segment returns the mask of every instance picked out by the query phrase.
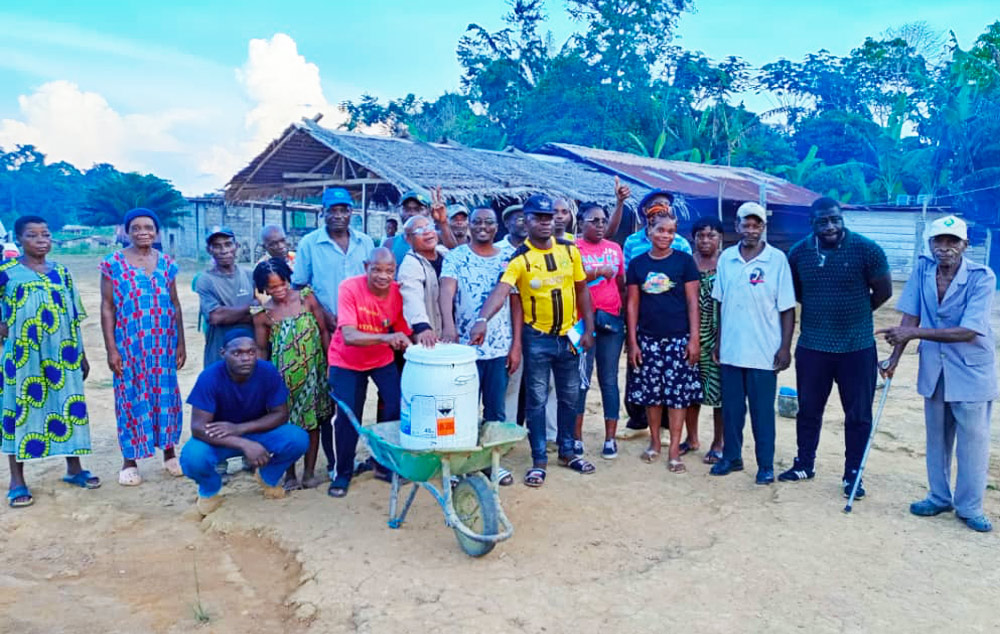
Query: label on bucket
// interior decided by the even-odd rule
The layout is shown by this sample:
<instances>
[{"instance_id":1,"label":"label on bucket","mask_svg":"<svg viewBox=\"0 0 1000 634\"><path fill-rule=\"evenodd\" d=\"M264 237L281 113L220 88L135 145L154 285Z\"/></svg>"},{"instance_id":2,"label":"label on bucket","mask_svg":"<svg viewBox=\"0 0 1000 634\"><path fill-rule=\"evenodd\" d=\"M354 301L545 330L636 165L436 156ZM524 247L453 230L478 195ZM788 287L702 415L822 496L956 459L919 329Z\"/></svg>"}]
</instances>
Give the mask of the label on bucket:
<instances>
[{"instance_id":1,"label":"label on bucket","mask_svg":"<svg viewBox=\"0 0 1000 634\"><path fill-rule=\"evenodd\" d=\"M450 436L455 434L455 402L454 398L441 398L437 400L437 436Z\"/></svg>"}]
</instances>

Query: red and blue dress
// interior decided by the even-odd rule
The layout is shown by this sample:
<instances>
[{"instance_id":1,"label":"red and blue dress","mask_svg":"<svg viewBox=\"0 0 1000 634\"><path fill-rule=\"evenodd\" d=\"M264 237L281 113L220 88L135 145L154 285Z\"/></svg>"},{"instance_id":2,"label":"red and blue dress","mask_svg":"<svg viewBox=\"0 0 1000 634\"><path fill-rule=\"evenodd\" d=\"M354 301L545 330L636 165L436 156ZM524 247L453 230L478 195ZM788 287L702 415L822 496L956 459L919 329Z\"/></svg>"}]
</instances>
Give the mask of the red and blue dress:
<instances>
[{"instance_id":1,"label":"red and blue dress","mask_svg":"<svg viewBox=\"0 0 1000 634\"><path fill-rule=\"evenodd\" d=\"M123 375L114 379L115 406L119 441L124 459L134 460L153 456L156 449L169 449L179 443L182 427L182 402L178 386L176 357L178 324L169 288L178 274L178 266L168 255L160 254L154 271L149 275L143 268L130 265L122 251L117 251L100 263L101 274L112 283L115 312L115 342L123 361Z\"/></svg>"}]
</instances>

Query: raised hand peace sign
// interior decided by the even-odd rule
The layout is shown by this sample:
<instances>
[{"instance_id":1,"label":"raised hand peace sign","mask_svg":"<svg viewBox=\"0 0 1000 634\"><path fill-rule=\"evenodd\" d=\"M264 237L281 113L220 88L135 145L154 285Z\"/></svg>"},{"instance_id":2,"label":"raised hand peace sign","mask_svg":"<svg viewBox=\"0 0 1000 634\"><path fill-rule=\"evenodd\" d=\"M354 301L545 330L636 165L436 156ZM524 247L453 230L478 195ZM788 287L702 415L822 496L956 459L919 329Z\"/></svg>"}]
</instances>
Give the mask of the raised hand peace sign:
<instances>
[{"instance_id":1,"label":"raised hand peace sign","mask_svg":"<svg viewBox=\"0 0 1000 634\"><path fill-rule=\"evenodd\" d=\"M442 188L439 184L436 188L431 189L431 207L430 212L433 219L436 223L443 223L447 221L447 213L446 206L442 192Z\"/></svg>"}]
</instances>

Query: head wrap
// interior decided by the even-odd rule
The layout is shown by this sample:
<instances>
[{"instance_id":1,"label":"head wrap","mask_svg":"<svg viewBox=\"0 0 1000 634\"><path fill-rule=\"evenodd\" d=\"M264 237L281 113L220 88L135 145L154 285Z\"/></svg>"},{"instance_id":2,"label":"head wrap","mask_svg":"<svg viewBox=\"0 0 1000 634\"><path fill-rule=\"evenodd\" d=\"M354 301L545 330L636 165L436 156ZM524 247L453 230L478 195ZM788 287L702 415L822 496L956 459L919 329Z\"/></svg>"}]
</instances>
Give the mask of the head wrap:
<instances>
[{"instance_id":1,"label":"head wrap","mask_svg":"<svg viewBox=\"0 0 1000 634\"><path fill-rule=\"evenodd\" d=\"M142 217L147 217L152 219L157 231L160 229L160 222L158 217L152 210L145 208L133 208L125 214L123 222L125 231L127 232L132 221L137 218Z\"/></svg>"}]
</instances>

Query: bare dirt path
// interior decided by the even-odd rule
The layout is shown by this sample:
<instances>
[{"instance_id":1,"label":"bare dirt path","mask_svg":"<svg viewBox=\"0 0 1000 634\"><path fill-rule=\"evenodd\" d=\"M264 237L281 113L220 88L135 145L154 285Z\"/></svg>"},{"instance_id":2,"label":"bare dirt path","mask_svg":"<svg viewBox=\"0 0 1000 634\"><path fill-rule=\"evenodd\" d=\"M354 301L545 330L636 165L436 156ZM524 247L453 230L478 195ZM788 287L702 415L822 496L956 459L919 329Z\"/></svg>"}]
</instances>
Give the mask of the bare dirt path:
<instances>
[{"instance_id":1,"label":"bare dirt path","mask_svg":"<svg viewBox=\"0 0 1000 634\"><path fill-rule=\"evenodd\" d=\"M27 467L37 505L24 511L0 510L0 632L419 632L660 632L678 627L706 632L1000 631L1000 533L976 535L948 515L923 520L907 514L907 505L924 494L922 399L915 393L916 355L905 356L892 389L865 481L870 494L846 517L839 488L844 439L834 394L820 448L817 479L804 483L755 487L752 438L743 449L749 471L713 479L698 457L687 458L688 474L671 475L663 462L647 466L638 460L645 440L622 442L618 461L599 461L599 396L592 389L584 438L599 472L585 478L554 467L541 491L517 485L501 491L504 505L517 534L482 560L464 556L430 496L421 493L402 531L385 527L388 487L363 475L345 500L331 500L320 490L298 492L282 502L264 501L248 478L237 476L221 509L203 522L192 511L193 485L166 477L155 460L140 465L147 483L136 489L120 488L111 388L99 332L96 263L64 258L78 278L89 315L84 335L95 370L87 386L96 451L86 465L106 479L104 488L90 493L60 484L60 460ZM190 290L191 264L180 279L191 361L180 377L185 396L200 368L201 337L195 330L197 303ZM994 425L994 453L986 507L995 522L1000 514L1000 427ZM779 418L777 468L788 466L794 454L794 421ZM193 613L195 562L209 622L199 626ZM530 461L526 447L519 447L504 461L519 475ZM897 321L895 311L883 308L877 316L879 325ZM703 413L702 444L708 447L709 418ZM792 371L780 375L779 385L795 385Z\"/></svg>"}]
</instances>

